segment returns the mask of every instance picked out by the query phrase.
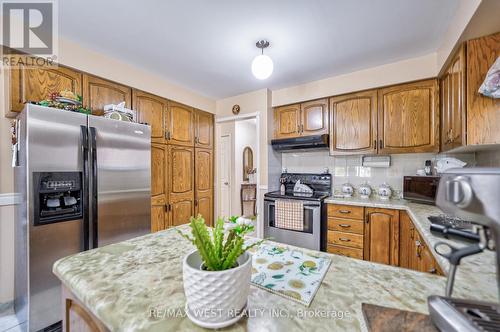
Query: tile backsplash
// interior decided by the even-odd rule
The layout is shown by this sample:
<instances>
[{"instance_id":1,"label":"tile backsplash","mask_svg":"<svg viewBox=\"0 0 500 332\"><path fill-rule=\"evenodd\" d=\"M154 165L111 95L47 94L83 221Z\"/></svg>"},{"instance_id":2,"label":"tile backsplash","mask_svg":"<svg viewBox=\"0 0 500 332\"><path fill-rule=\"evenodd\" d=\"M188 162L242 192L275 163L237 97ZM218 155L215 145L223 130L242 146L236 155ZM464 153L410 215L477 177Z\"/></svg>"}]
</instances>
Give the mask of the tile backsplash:
<instances>
[{"instance_id":1,"label":"tile backsplash","mask_svg":"<svg viewBox=\"0 0 500 332\"><path fill-rule=\"evenodd\" d=\"M361 156L330 156L328 151L310 151L308 152L290 152L282 153L282 167L292 173L322 173L327 169L332 174L334 191L339 191L342 184L347 182L352 184L356 188L366 182L376 191L379 185L386 182L397 192L402 190L403 176L416 174L417 169L423 169L426 160L431 160L434 166L439 158L450 157L454 157L463 161L472 166L476 164L475 153L459 154L439 154L427 153L391 155L391 166L386 168L370 167L365 167L361 165Z\"/></svg>"}]
</instances>

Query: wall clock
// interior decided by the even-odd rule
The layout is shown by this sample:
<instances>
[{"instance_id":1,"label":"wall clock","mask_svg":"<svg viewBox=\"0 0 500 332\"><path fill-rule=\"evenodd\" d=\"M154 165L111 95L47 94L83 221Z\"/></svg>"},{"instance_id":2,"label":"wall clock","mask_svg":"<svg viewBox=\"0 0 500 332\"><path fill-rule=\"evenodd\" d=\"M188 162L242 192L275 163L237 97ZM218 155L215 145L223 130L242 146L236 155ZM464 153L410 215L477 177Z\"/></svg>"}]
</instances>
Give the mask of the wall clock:
<instances>
[{"instance_id":1,"label":"wall clock","mask_svg":"<svg viewBox=\"0 0 500 332\"><path fill-rule=\"evenodd\" d=\"M240 111L240 106L236 104L232 107L232 112L234 115L238 115Z\"/></svg>"}]
</instances>

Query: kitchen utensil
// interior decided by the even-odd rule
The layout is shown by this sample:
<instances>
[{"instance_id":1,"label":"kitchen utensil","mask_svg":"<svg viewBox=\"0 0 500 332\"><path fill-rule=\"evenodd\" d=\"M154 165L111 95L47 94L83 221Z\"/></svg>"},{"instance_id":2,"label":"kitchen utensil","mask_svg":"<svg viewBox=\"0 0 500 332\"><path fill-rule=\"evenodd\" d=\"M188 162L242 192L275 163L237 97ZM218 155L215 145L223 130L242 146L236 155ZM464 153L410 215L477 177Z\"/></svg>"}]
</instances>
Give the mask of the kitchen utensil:
<instances>
[{"instance_id":1,"label":"kitchen utensil","mask_svg":"<svg viewBox=\"0 0 500 332\"><path fill-rule=\"evenodd\" d=\"M425 170L425 175L429 176L432 175L432 164L431 160L427 160L425 161L425 165L424 172Z\"/></svg>"}]
</instances>

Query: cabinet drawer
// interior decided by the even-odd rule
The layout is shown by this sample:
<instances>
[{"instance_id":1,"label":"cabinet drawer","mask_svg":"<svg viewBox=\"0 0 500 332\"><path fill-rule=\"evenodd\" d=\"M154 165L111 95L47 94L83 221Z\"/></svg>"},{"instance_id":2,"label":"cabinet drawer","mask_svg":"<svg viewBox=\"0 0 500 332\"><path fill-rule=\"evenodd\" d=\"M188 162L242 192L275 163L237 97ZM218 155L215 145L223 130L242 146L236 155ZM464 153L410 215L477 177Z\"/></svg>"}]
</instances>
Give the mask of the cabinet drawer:
<instances>
[{"instance_id":1,"label":"cabinet drawer","mask_svg":"<svg viewBox=\"0 0 500 332\"><path fill-rule=\"evenodd\" d=\"M364 218L364 207L360 206L341 205L335 204L328 204L328 217L336 217L354 219L363 220Z\"/></svg>"},{"instance_id":2,"label":"cabinet drawer","mask_svg":"<svg viewBox=\"0 0 500 332\"><path fill-rule=\"evenodd\" d=\"M363 259L363 250L354 248L347 247L336 245L328 245L327 250L330 253L358 259Z\"/></svg>"},{"instance_id":3,"label":"cabinet drawer","mask_svg":"<svg viewBox=\"0 0 500 332\"><path fill-rule=\"evenodd\" d=\"M328 231L328 244L333 244L345 246L349 247L363 249L363 235L356 234L336 231Z\"/></svg>"},{"instance_id":4,"label":"cabinet drawer","mask_svg":"<svg viewBox=\"0 0 500 332\"><path fill-rule=\"evenodd\" d=\"M328 228L329 230L346 232L350 233L354 233L362 235L364 234L364 222L360 220L351 219L334 217L330 217L328 220Z\"/></svg>"}]
</instances>

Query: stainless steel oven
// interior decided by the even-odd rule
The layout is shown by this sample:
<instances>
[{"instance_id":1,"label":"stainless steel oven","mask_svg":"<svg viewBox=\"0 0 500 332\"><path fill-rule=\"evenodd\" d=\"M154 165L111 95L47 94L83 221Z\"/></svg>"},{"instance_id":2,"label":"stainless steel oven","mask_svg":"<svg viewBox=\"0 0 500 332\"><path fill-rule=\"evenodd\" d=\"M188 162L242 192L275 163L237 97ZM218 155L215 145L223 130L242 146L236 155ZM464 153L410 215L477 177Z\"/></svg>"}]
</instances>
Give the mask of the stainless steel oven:
<instances>
[{"instance_id":1,"label":"stainless steel oven","mask_svg":"<svg viewBox=\"0 0 500 332\"><path fill-rule=\"evenodd\" d=\"M265 224L264 229L265 237L271 237L273 241L289 244L315 250L321 250L321 227L322 203L318 201L303 201L303 217L304 227L303 231L288 230L275 227L275 199L271 198L265 198L264 202Z\"/></svg>"},{"instance_id":2,"label":"stainless steel oven","mask_svg":"<svg viewBox=\"0 0 500 332\"><path fill-rule=\"evenodd\" d=\"M331 175L327 173L319 174L287 173L283 173L280 178L280 183L284 184L285 188L284 192L279 191L266 193L264 196L264 233L265 237L270 237L274 241L315 250L324 250L326 241L326 207L323 203L324 199L331 194ZM294 230L277 227L275 219L276 213L275 207L276 201L281 199L299 201L303 203L303 230ZM295 185L299 180L301 185L305 185L310 188L310 193L303 193L295 191Z\"/></svg>"}]
</instances>

